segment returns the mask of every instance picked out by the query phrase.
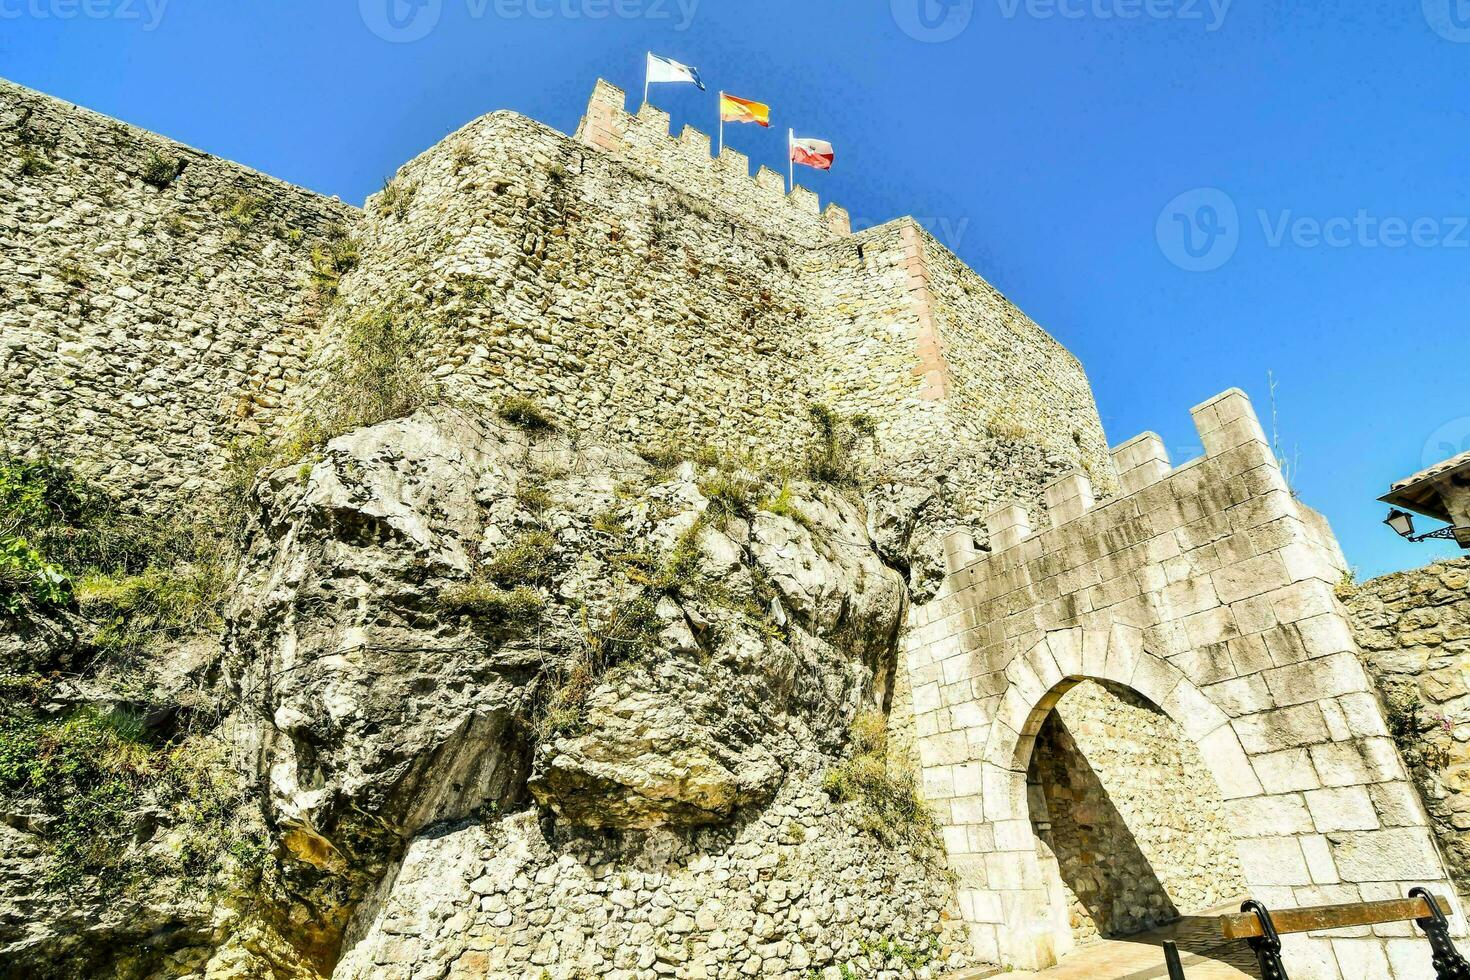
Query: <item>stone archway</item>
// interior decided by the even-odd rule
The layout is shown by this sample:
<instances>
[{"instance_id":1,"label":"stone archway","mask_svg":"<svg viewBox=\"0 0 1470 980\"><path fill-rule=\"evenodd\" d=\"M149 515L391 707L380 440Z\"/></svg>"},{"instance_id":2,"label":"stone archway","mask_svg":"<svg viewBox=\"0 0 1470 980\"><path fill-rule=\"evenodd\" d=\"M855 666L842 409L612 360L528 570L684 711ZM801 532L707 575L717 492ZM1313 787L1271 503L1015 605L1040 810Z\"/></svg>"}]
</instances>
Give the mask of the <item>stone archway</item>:
<instances>
[{"instance_id":1,"label":"stone archway","mask_svg":"<svg viewBox=\"0 0 1470 980\"><path fill-rule=\"evenodd\" d=\"M1259 785L1226 717L1177 668L1143 649L1142 631L1117 624L1108 632L1068 629L1046 634L1029 652L1014 659L1005 671L1009 684L990 727L984 756L985 816L995 829L995 851L988 862L991 890L1000 882L1000 900L1010 926L1002 936L1000 951L1008 963L1035 968L1048 965L1073 947L1075 940L1063 870L1047 866L1045 842L1039 847L1033 820L1037 810L1027 778L1042 732L1063 700L1084 682L1108 685L1158 714L1187 749L1191 764L1201 768L1192 774L1193 784L1208 786L1222 805L1226 800L1260 793ZM1217 859L1224 878L1237 873L1247 889L1250 884L1231 853ZM1217 832L1214 837L1222 846L1237 847L1234 836ZM1158 890L1172 903L1167 887L1160 881ZM1148 860L1141 848L1138 859Z\"/></svg>"},{"instance_id":2,"label":"stone archway","mask_svg":"<svg viewBox=\"0 0 1470 980\"><path fill-rule=\"evenodd\" d=\"M1057 953L1101 939L1130 936L1246 897L1247 889L1226 816L1224 800L1197 749L1163 711L1128 688L1087 679L1073 685L1043 721L1027 769L1029 813L1052 918L1058 922Z\"/></svg>"}]
</instances>

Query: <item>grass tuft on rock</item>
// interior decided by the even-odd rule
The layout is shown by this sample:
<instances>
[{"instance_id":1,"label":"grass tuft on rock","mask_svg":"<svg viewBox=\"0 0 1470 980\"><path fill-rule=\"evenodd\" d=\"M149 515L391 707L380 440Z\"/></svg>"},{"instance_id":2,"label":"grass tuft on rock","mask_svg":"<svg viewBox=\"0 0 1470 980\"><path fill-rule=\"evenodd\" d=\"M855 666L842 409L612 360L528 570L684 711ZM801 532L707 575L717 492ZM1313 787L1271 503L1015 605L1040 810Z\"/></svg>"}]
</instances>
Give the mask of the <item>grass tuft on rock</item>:
<instances>
[{"instance_id":1,"label":"grass tuft on rock","mask_svg":"<svg viewBox=\"0 0 1470 980\"><path fill-rule=\"evenodd\" d=\"M509 396L502 401L496 414L505 421L531 434L540 434L555 430L558 426L548 413L534 400L521 396Z\"/></svg>"},{"instance_id":2,"label":"grass tuft on rock","mask_svg":"<svg viewBox=\"0 0 1470 980\"><path fill-rule=\"evenodd\" d=\"M828 771L823 780L823 788L835 802L859 804L859 826L884 842L904 840L914 843L931 843L936 826L933 816L919 793L915 776L909 767L889 758L885 715L879 711L868 711L857 716L850 729L852 757Z\"/></svg>"},{"instance_id":3,"label":"grass tuft on rock","mask_svg":"<svg viewBox=\"0 0 1470 980\"><path fill-rule=\"evenodd\" d=\"M168 188L177 178L182 170L180 159L169 155L150 150L141 175L143 182L160 190Z\"/></svg>"}]
</instances>

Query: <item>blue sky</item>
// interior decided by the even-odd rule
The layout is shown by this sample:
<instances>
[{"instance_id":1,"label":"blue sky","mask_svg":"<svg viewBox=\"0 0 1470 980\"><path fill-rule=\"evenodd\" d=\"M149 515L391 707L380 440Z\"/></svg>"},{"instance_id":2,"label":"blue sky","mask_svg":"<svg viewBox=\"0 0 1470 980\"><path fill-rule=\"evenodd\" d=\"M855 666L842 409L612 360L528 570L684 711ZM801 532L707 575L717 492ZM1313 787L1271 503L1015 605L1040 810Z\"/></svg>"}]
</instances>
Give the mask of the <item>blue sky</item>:
<instances>
[{"instance_id":1,"label":"blue sky","mask_svg":"<svg viewBox=\"0 0 1470 980\"><path fill-rule=\"evenodd\" d=\"M1113 444L1149 428L1163 434L1178 463L1198 452L1187 409L1232 385L1248 390L1270 429L1269 373L1275 374L1277 427L1301 497L1329 515L1353 563L1367 576L1458 553L1450 544L1405 545L1380 525L1387 483L1470 444L1467 296L1470 250L1470 0L1324 2L1271 0L380 0L209 2L205 0L0 0L0 74L314 189L358 203L406 160L478 114L509 107L570 133L599 75L637 94L647 48L698 66L711 86L773 104L775 129L732 128L728 143L781 170L785 126L835 143L838 169L802 180L867 224L911 213L1071 349L1087 366ZM660 86L652 99L682 124L713 129L715 100L686 86Z\"/></svg>"}]
</instances>

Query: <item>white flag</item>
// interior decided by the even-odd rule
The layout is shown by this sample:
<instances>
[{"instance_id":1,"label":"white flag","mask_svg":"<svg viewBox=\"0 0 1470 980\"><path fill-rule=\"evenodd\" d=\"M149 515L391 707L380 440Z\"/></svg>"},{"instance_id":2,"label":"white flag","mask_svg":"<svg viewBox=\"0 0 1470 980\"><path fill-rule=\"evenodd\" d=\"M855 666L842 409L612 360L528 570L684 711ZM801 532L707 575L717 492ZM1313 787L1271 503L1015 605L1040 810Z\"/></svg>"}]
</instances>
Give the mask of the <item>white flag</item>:
<instances>
[{"instance_id":1,"label":"white flag","mask_svg":"<svg viewBox=\"0 0 1470 980\"><path fill-rule=\"evenodd\" d=\"M669 82L694 83L703 91L705 87L699 76L697 69L683 64L648 53L646 83Z\"/></svg>"}]
</instances>

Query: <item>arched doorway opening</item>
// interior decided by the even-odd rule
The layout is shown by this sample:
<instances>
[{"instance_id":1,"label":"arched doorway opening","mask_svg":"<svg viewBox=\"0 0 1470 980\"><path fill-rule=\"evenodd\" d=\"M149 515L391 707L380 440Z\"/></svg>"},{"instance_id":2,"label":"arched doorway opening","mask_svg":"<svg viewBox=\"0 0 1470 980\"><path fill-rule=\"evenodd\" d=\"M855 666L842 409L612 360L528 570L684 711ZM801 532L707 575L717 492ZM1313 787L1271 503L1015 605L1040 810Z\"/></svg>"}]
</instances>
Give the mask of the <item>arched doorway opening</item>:
<instances>
[{"instance_id":1,"label":"arched doorway opening","mask_svg":"<svg viewBox=\"0 0 1470 980\"><path fill-rule=\"evenodd\" d=\"M1225 813L1223 796L1197 746L1163 710L1132 689L1106 681L1085 680L1068 689L1039 723L1026 772L1027 802L1058 953L1102 939L1132 935L1188 915L1240 901L1248 892Z\"/></svg>"}]
</instances>

